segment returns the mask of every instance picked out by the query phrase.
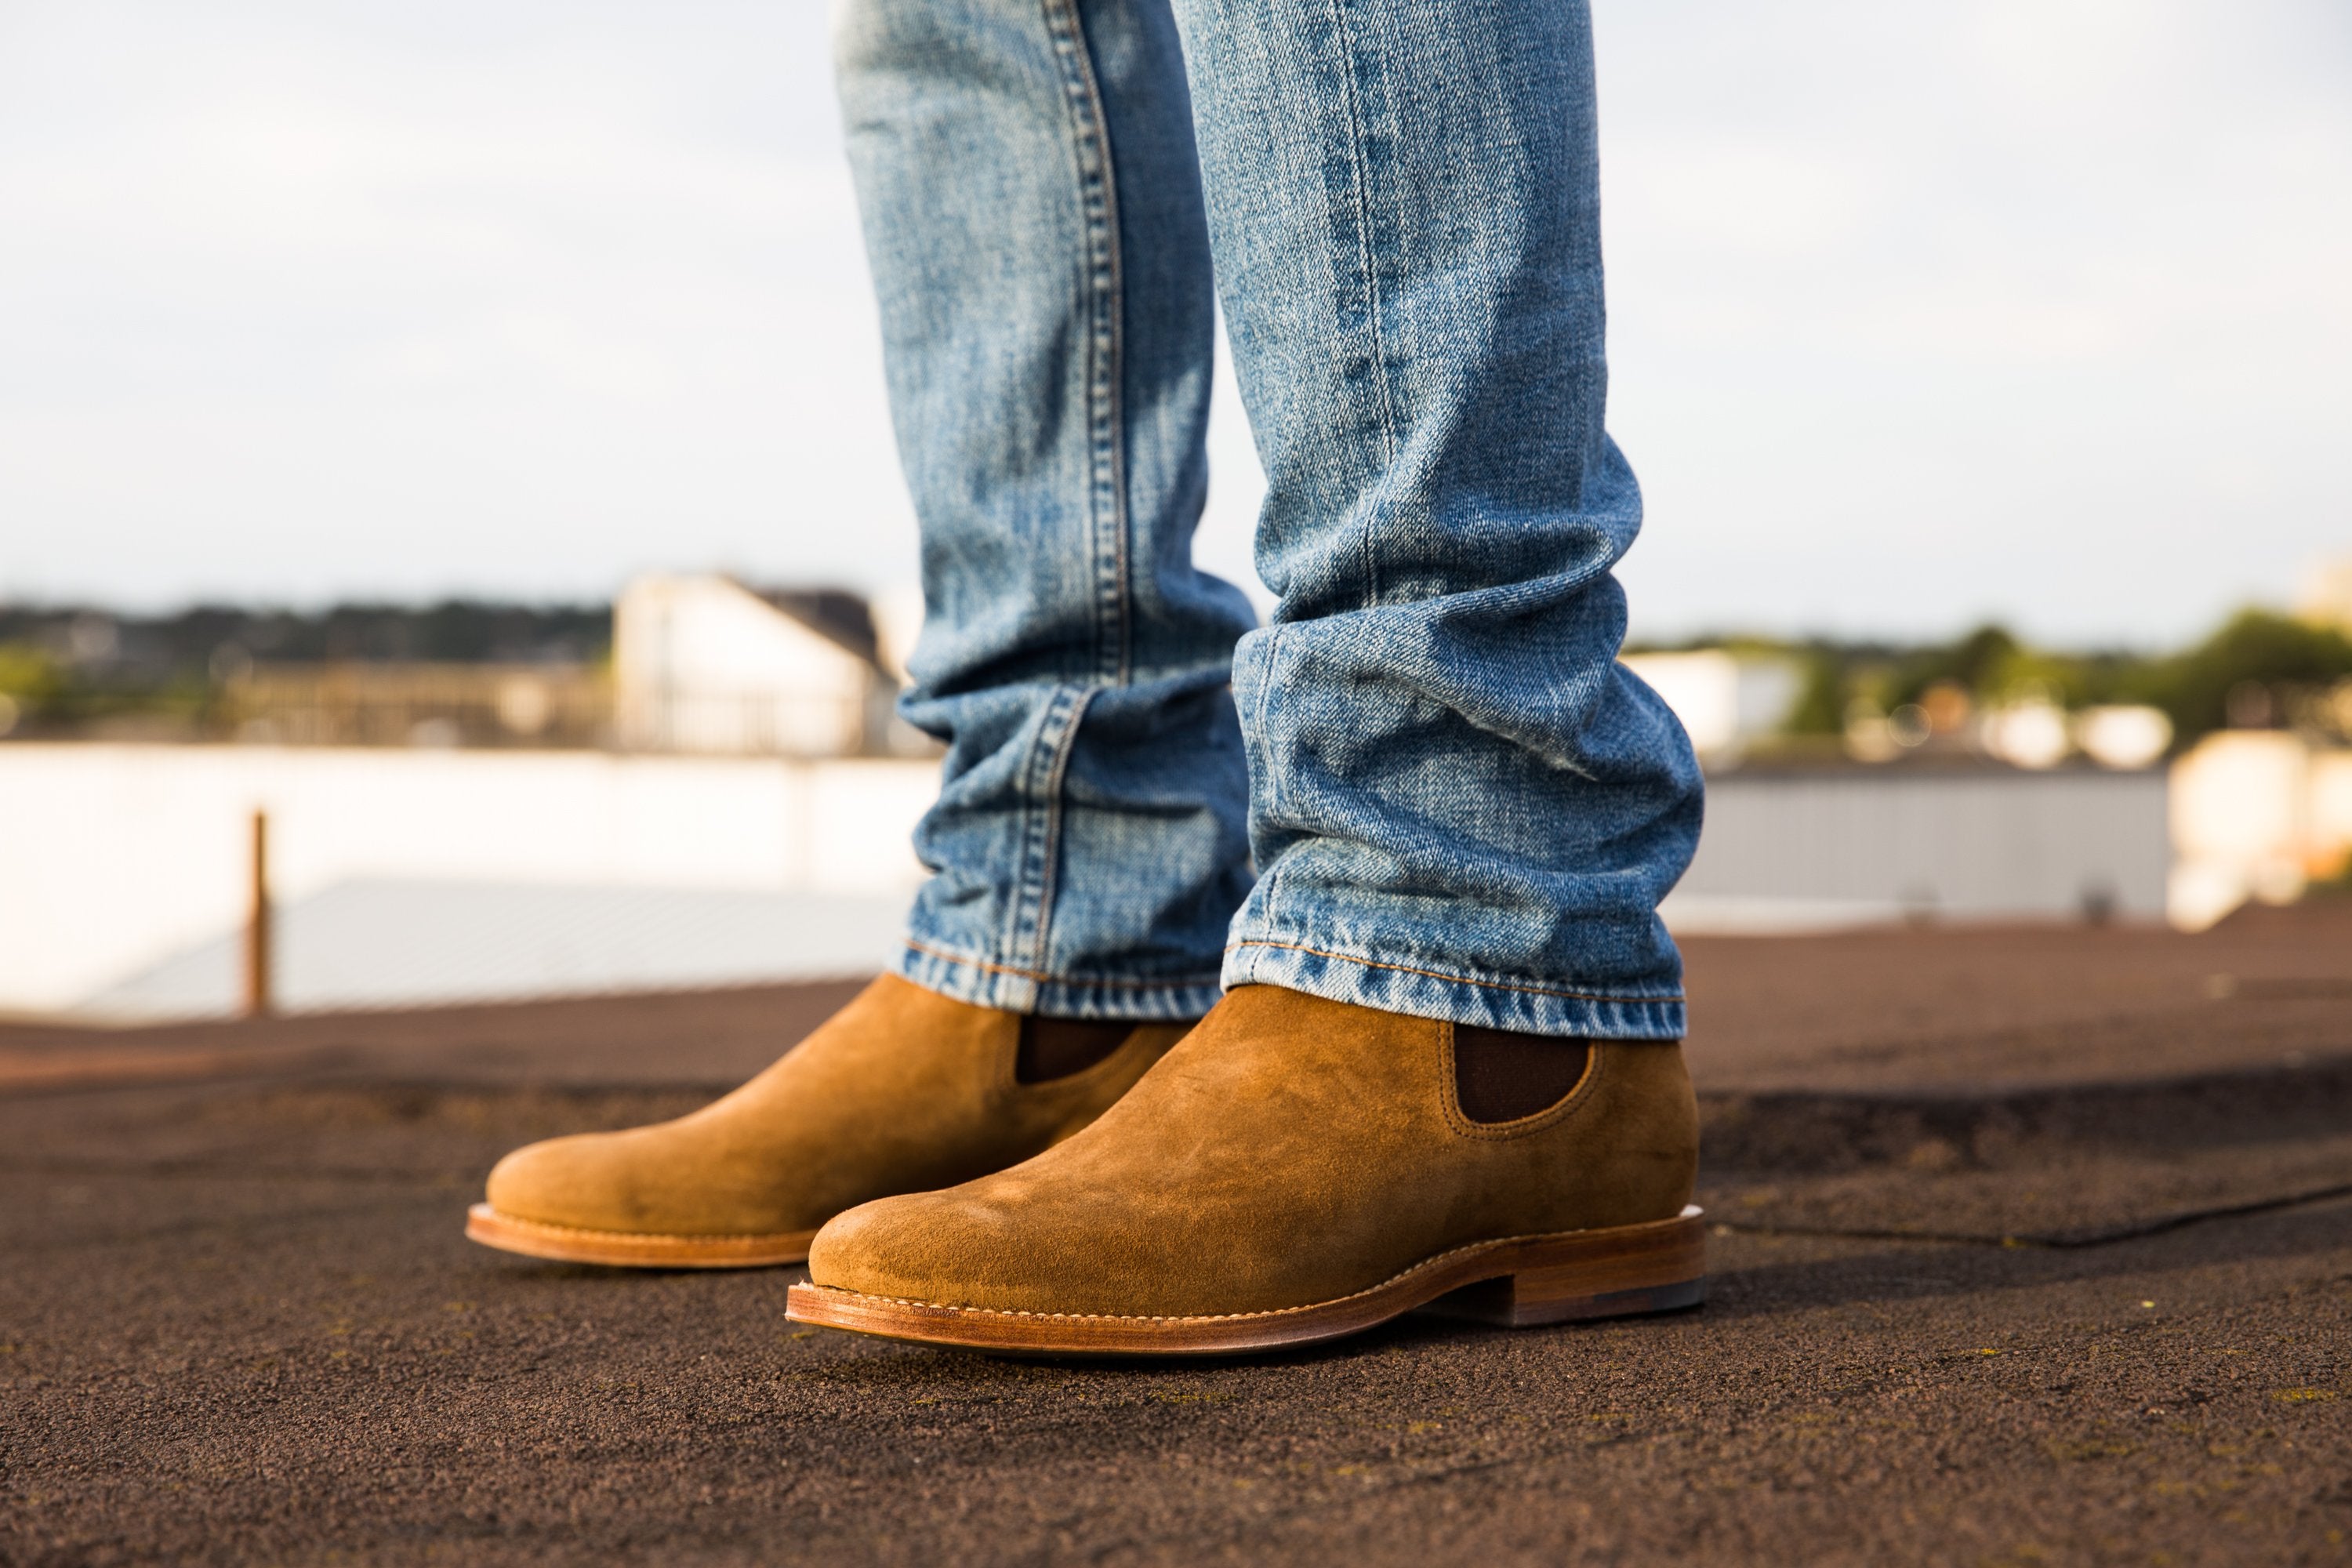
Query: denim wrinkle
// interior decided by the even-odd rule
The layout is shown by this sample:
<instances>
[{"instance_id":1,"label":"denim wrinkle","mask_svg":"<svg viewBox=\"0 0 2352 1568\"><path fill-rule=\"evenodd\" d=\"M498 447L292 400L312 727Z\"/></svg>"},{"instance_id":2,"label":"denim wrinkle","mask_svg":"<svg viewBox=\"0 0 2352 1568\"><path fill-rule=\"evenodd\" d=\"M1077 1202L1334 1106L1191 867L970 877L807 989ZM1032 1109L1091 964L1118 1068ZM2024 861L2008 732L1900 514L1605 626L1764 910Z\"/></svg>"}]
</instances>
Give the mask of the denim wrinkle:
<instances>
[{"instance_id":1,"label":"denim wrinkle","mask_svg":"<svg viewBox=\"0 0 2352 1568\"><path fill-rule=\"evenodd\" d=\"M1189 101L1172 18L1150 0L850 0L836 30L838 80L877 295L900 457L921 524L926 617L900 712L947 744L940 798L917 829L917 853L934 874L916 897L899 973L921 984L982 1005L1077 1016L1181 1018L1214 1005L1224 932L1249 883L1244 767L1230 687L1234 641L1255 622L1243 595L1192 567L1190 542L1202 505L1214 305Z\"/></svg>"},{"instance_id":2,"label":"denim wrinkle","mask_svg":"<svg viewBox=\"0 0 2352 1568\"><path fill-rule=\"evenodd\" d=\"M1675 1037L1685 1027L1679 957L1654 912L1696 847L1703 794L1687 741L1669 710L1615 659L1626 623L1614 567L1641 528L1640 489L1608 434L1591 17L1580 0L851 0L839 34L842 97L881 314L899 449L922 525L927 619L901 711L948 745L940 799L916 835L927 866L900 973L980 1004L1083 1016L1181 1017L1205 1010L1222 986L1259 982L1453 1022L1586 1037ZM1255 559L1278 602L1270 626L1189 558L1203 497L1215 298L1268 483Z\"/></svg>"}]
</instances>

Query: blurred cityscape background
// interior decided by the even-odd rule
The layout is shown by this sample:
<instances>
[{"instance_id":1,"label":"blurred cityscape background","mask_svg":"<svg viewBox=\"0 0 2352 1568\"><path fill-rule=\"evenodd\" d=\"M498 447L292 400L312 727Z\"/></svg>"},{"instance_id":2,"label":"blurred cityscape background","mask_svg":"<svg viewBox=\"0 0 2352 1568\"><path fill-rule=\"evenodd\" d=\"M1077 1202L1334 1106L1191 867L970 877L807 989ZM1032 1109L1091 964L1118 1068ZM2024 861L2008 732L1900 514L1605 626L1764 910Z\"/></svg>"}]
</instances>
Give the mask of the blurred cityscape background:
<instances>
[{"instance_id":1,"label":"blurred cityscape background","mask_svg":"<svg viewBox=\"0 0 2352 1568\"><path fill-rule=\"evenodd\" d=\"M936 788L936 752L891 715L920 606L833 96L823 0L638 7L514 5L23 0L0 19L0 1012L121 1020L224 1013L252 1003L257 931L278 1008L373 1006L856 973L886 960L919 868L906 836ZM1614 426L1644 480L1650 522L1625 569L1634 623L1627 661L1684 716L1713 780L1706 840L1665 913L1678 931L1758 933L1910 921L2218 922L2245 904L2341 896L2352 851L2352 18L2330 0L1974 0L1927 10L1807 0L1759 13L1727 0L1599 0ZM1219 370L1201 561L1267 603L1247 548L1263 483L1228 371Z\"/></svg>"},{"instance_id":2,"label":"blurred cityscape background","mask_svg":"<svg viewBox=\"0 0 2352 1568\"><path fill-rule=\"evenodd\" d=\"M0 1008L124 1018L223 1013L242 1004L252 892L249 818L268 813L276 932L269 1000L291 1007L378 1005L858 973L887 960L918 868L907 835L936 787L937 747L892 713L920 606L913 594L872 602L842 588L761 589L710 574L640 577L610 605L341 605L314 613L205 607L144 618L70 606L0 607ZM2039 649L1992 626L1942 645L1740 639L1628 652L1625 661L1675 706L1712 773L1709 822L1696 862L1665 910L1677 931L1762 933L1924 921L2161 921L2201 930L2246 902L2352 893L2352 569L2336 568L2291 610L2243 610L2193 646L2161 655Z\"/></svg>"}]
</instances>

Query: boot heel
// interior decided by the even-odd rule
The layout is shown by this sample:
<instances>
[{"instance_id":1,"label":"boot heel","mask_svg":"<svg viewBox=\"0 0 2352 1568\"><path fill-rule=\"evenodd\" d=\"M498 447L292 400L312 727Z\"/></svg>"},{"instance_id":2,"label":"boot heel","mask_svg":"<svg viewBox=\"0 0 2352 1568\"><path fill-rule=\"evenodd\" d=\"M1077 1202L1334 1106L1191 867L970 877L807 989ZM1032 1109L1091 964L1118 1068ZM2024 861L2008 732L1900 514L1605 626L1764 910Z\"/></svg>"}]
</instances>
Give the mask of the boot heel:
<instances>
[{"instance_id":1,"label":"boot heel","mask_svg":"<svg viewBox=\"0 0 2352 1568\"><path fill-rule=\"evenodd\" d=\"M1681 1310L1701 1305L1706 1296L1705 1229L1700 1210L1691 1205L1674 1220L1584 1232L1526 1242L1507 1256L1512 1271L1458 1289L1426 1304L1421 1310L1442 1316L1519 1327Z\"/></svg>"}]
</instances>

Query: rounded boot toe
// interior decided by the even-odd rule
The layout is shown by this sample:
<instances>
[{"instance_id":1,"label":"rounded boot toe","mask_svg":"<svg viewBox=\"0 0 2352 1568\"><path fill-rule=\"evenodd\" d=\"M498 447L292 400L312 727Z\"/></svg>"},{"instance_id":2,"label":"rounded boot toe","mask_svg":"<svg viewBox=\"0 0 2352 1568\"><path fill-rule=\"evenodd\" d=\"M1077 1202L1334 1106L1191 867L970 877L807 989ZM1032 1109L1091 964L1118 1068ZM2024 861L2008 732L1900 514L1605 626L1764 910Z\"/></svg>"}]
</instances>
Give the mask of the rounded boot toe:
<instances>
[{"instance_id":1,"label":"rounded boot toe","mask_svg":"<svg viewBox=\"0 0 2352 1568\"><path fill-rule=\"evenodd\" d=\"M614 1203L609 1173L611 1135L592 1133L560 1137L527 1145L502 1157L487 1178L485 1197L491 1208L507 1216L543 1224L590 1229L627 1229L624 1205Z\"/></svg>"},{"instance_id":2,"label":"rounded boot toe","mask_svg":"<svg viewBox=\"0 0 2352 1568\"><path fill-rule=\"evenodd\" d=\"M896 1295L904 1278L907 1247L893 1246L907 1228L894 1224L892 1211L907 1207L909 1199L886 1198L856 1205L833 1217L820 1228L811 1245L807 1264L812 1283L866 1294ZM901 1267L891 1266L894 1255Z\"/></svg>"},{"instance_id":3,"label":"rounded boot toe","mask_svg":"<svg viewBox=\"0 0 2352 1568\"><path fill-rule=\"evenodd\" d=\"M1003 1307L1020 1304L1007 1299L1005 1274L1026 1273L1017 1235L950 1191L911 1194L867 1202L836 1215L817 1233L808 1258L811 1283L867 1295L968 1306Z\"/></svg>"}]
</instances>

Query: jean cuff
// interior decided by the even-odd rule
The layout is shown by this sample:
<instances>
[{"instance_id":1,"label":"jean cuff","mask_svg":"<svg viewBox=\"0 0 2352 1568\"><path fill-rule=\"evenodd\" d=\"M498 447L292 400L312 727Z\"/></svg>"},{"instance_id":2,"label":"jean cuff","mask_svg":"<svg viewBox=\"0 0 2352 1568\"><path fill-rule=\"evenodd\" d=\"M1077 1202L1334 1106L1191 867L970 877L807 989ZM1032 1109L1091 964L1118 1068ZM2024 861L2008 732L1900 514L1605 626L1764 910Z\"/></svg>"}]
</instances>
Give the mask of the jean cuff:
<instances>
[{"instance_id":1,"label":"jean cuff","mask_svg":"<svg viewBox=\"0 0 2352 1568\"><path fill-rule=\"evenodd\" d=\"M1331 1000L1414 1016L1538 1035L1602 1039L1680 1039L1686 1027L1685 1000L1677 993L1645 996L1584 990L1571 983L1444 973L1423 963L1407 964L1328 949L1269 939L1244 939L1227 948L1222 978L1226 988L1250 984L1272 984Z\"/></svg>"},{"instance_id":2,"label":"jean cuff","mask_svg":"<svg viewBox=\"0 0 2352 1568\"><path fill-rule=\"evenodd\" d=\"M910 940L901 952L895 970L900 977L952 999L1006 1011L1073 1018L1150 1021L1188 1021L1204 1015L1221 999L1222 987L1213 974L1152 980L1052 974L1007 965Z\"/></svg>"}]
</instances>

